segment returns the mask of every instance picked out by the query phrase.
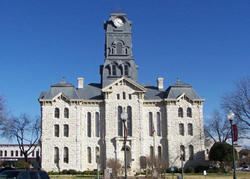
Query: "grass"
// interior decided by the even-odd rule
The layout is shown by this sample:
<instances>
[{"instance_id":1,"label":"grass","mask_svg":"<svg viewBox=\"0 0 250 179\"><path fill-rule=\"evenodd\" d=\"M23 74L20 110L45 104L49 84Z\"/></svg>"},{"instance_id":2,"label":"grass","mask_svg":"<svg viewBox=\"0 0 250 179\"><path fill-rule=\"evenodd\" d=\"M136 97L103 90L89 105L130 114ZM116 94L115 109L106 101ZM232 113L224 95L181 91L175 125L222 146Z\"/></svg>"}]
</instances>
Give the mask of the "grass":
<instances>
[{"instance_id":1,"label":"grass","mask_svg":"<svg viewBox=\"0 0 250 179\"><path fill-rule=\"evenodd\" d=\"M231 179L233 178L232 173L227 174L213 173L208 173L206 177L201 174L184 174L184 178L187 179ZM92 176L72 175L50 175L50 178L53 179L94 179L95 177L96 176ZM237 172L237 179L250 179L250 172ZM172 175L170 174L166 174L165 179L172 179ZM139 177L129 177L129 179L138 178L139 179L147 178L146 177L141 177L143 176ZM181 174L174 174L174 179L175 179ZM150 178L152 177L147 177Z\"/></svg>"}]
</instances>

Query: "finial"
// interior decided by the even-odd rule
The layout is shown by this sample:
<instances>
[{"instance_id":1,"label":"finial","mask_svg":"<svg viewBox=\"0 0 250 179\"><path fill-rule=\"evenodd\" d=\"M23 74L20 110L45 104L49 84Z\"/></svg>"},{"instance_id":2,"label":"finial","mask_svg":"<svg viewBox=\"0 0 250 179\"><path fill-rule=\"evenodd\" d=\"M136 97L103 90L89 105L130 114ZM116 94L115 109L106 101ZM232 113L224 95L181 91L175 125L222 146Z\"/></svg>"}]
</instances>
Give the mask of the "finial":
<instances>
[{"instance_id":1,"label":"finial","mask_svg":"<svg viewBox=\"0 0 250 179\"><path fill-rule=\"evenodd\" d=\"M180 77L177 77L177 83L180 83Z\"/></svg>"}]
</instances>

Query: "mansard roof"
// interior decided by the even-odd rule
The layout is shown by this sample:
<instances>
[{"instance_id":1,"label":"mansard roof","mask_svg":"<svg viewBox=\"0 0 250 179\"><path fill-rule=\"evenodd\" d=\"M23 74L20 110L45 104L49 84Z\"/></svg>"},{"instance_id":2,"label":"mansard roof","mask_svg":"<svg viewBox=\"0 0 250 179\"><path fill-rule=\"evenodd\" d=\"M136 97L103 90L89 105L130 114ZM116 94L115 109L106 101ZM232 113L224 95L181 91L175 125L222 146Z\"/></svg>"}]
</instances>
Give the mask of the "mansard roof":
<instances>
[{"instance_id":1,"label":"mansard roof","mask_svg":"<svg viewBox=\"0 0 250 179\"><path fill-rule=\"evenodd\" d=\"M102 88L101 84L97 83L91 83L87 85L82 88L75 88L74 85L73 85L69 83L64 80L52 85L48 92L41 92L39 99L52 100L57 94L61 93L66 97L70 99L74 99L93 100L103 99L103 96L102 93L104 89L109 87ZM201 99L192 87L191 85L184 83L179 80L168 88L165 92L165 90L159 90L158 87L148 84L139 84L130 79L126 78L122 78L118 80L125 80L137 86L137 88L141 90L143 92L145 92L145 100L151 100L172 99L179 99L177 98L184 94L189 98L193 100L196 99Z\"/></svg>"},{"instance_id":2,"label":"mansard roof","mask_svg":"<svg viewBox=\"0 0 250 179\"><path fill-rule=\"evenodd\" d=\"M168 99L176 99L183 94L184 94L191 99L201 99L192 87L191 85L181 82L178 78L177 82L170 86L166 91L166 95Z\"/></svg>"},{"instance_id":3,"label":"mansard roof","mask_svg":"<svg viewBox=\"0 0 250 179\"><path fill-rule=\"evenodd\" d=\"M52 87L50 89L48 92L41 92L39 99L45 99L50 100L60 93L62 93L64 96L69 98L70 99L87 99L85 100L94 99L102 99L101 89L101 85L99 84L92 83L86 86L83 87L85 88L75 88L74 85L72 85L69 83L65 81L63 83L62 81L60 82L50 86Z\"/></svg>"},{"instance_id":4,"label":"mansard roof","mask_svg":"<svg viewBox=\"0 0 250 179\"><path fill-rule=\"evenodd\" d=\"M166 98L166 92L162 90L159 90L158 87L152 85L146 84L142 84L142 85L146 90L146 92L144 96L144 99L149 100L159 100L165 98Z\"/></svg>"}]
</instances>

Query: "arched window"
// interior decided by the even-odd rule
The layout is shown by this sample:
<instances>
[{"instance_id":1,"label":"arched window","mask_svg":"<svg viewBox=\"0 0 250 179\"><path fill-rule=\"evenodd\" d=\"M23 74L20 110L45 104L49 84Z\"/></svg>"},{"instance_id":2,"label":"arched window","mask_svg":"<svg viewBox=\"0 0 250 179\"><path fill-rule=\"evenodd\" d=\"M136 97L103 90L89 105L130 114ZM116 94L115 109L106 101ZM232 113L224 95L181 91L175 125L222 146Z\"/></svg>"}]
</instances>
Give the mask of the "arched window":
<instances>
[{"instance_id":1,"label":"arched window","mask_svg":"<svg viewBox=\"0 0 250 179\"><path fill-rule=\"evenodd\" d=\"M100 156L100 154L99 147L96 147L96 162L99 163L101 162L99 162Z\"/></svg>"},{"instance_id":2,"label":"arched window","mask_svg":"<svg viewBox=\"0 0 250 179\"><path fill-rule=\"evenodd\" d=\"M59 151L58 147L55 147L54 150L54 163L58 164L59 162Z\"/></svg>"},{"instance_id":3,"label":"arched window","mask_svg":"<svg viewBox=\"0 0 250 179\"><path fill-rule=\"evenodd\" d=\"M87 149L87 155L88 163L91 163L91 148L89 146Z\"/></svg>"},{"instance_id":4,"label":"arched window","mask_svg":"<svg viewBox=\"0 0 250 179\"><path fill-rule=\"evenodd\" d=\"M7 151L5 149L4 153L6 157L7 155Z\"/></svg>"},{"instance_id":5,"label":"arched window","mask_svg":"<svg viewBox=\"0 0 250 179\"><path fill-rule=\"evenodd\" d=\"M125 65L124 68L124 73L127 77L129 74L129 70L128 65Z\"/></svg>"},{"instance_id":6,"label":"arched window","mask_svg":"<svg viewBox=\"0 0 250 179\"><path fill-rule=\"evenodd\" d=\"M64 108L64 118L69 118L69 109L68 108Z\"/></svg>"},{"instance_id":7,"label":"arched window","mask_svg":"<svg viewBox=\"0 0 250 179\"><path fill-rule=\"evenodd\" d=\"M179 134L183 136L184 136L184 125L185 124L181 123L179 125Z\"/></svg>"},{"instance_id":8,"label":"arched window","mask_svg":"<svg viewBox=\"0 0 250 179\"><path fill-rule=\"evenodd\" d=\"M54 135L55 137L59 137L59 126L60 125L56 124L54 126Z\"/></svg>"},{"instance_id":9,"label":"arched window","mask_svg":"<svg viewBox=\"0 0 250 179\"><path fill-rule=\"evenodd\" d=\"M194 156L194 149L192 145L189 145L189 160L193 160Z\"/></svg>"},{"instance_id":10,"label":"arched window","mask_svg":"<svg viewBox=\"0 0 250 179\"><path fill-rule=\"evenodd\" d=\"M69 135L69 126L66 124L64 124L64 137L68 137Z\"/></svg>"},{"instance_id":11,"label":"arched window","mask_svg":"<svg viewBox=\"0 0 250 179\"><path fill-rule=\"evenodd\" d=\"M160 112L157 112L157 135L160 136L161 136L161 119Z\"/></svg>"},{"instance_id":12,"label":"arched window","mask_svg":"<svg viewBox=\"0 0 250 179\"><path fill-rule=\"evenodd\" d=\"M122 54L122 42L117 42L117 54Z\"/></svg>"},{"instance_id":13,"label":"arched window","mask_svg":"<svg viewBox=\"0 0 250 179\"><path fill-rule=\"evenodd\" d=\"M15 155L16 156L18 156L18 150L16 150Z\"/></svg>"},{"instance_id":14,"label":"arched window","mask_svg":"<svg viewBox=\"0 0 250 179\"><path fill-rule=\"evenodd\" d=\"M192 110L189 106L187 109L187 117L190 117L191 119L192 115Z\"/></svg>"},{"instance_id":15,"label":"arched window","mask_svg":"<svg viewBox=\"0 0 250 179\"><path fill-rule=\"evenodd\" d=\"M3 155L3 151L1 149L0 151L0 157L4 156Z\"/></svg>"},{"instance_id":16,"label":"arched window","mask_svg":"<svg viewBox=\"0 0 250 179\"><path fill-rule=\"evenodd\" d=\"M87 114L87 136L90 137L91 137L91 114L89 111Z\"/></svg>"},{"instance_id":17,"label":"arched window","mask_svg":"<svg viewBox=\"0 0 250 179\"><path fill-rule=\"evenodd\" d=\"M15 151L11 150L11 156L14 156L14 152Z\"/></svg>"},{"instance_id":18,"label":"arched window","mask_svg":"<svg viewBox=\"0 0 250 179\"><path fill-rule=\"evenodd\" d=\"M112 65L112 75L115 76L117 75L116 70L116 65Z\"/></svg>"},{"instance_id":19,"label":"arched window","mask_svg":"<svg viewBox=\"0 0 250 179\"><path fill-rule=\"evenodd\" d=\"M99 114L97 111L95 114L95 126L96 124L95 128L96 132L95 130L96 136L97 137L101 136L100 135L100 121Z\"/></svg>"},{"instance_id":20,"label":"arched window","mask_svg":"<svg viewBox=\"0 0 250 179\"><path fill-rule=\"evenodd\" d=\"M128 118L127 123L128 136L132 136L132 110L131 106L128 106L127 109Z\"/></svg>"},{"instance_id":21,"label":"arched window","mask_svg":"<svg viewBox=\"0 0 250 179\"><path fill-rule=\"evenodd\" d=\"M183 117L183 108L179 107L178 110L178 117Z\"/></svg>"},{"instance_id":22,"label":"arched window","mask_svg":"<svg viewBox=\"0 0 250 179\"><path fill-rule=\"evenodd\" d=\"M193 126L190 122L188 125L188 135L193 136Z\"/></svg>"},{"instance_id":23,"label":"arched window","mask_svg":"<svg viewBox=\"0 0 250 179\"><path fill-rule=\"evenodd\" d=\"M162 151L161 150L161 146L158 146L158 159L161 159L161 155Z\"/></svg>"},{"instance_id":24,"label":"arched window","mask_svg":"<svg viewBox=\"0 0 250 179\"><path fill-rule=\"evenodd\" d=\"M184 162L185 160L185 148L182 144L180 147L180 152L181 158Z\"/></svg>"},{"instance_id":25,"label":"arched window","mask_svg":"<svg viewBox=\"0 0 250 179\"><path fill-rule=\"evenodd\" d=\"M154 157L154 150L153 146L150 146L150 159L153 159Z\"/></svg>"},{"instance_id":26,"label":"arched window","mask_svg":"<svg viewBox=\"0 0 250 179\"><path fill-rule=\"evenodd\" d=\"M153 128L153 117L152 112L149 112L149 135L152 136L153 136L154 129Z\"/></svg>"},{"instance_id":27,"label":"arched window","mask_svg":"<svg viewBox=\"0 0 250 179\"><path fill-rule=\"evenodd\" d=\"M122 109L122 107L120 106L118 106L118 136L123 136L123 125L121 117Z\"/></svg>"},{"instance_id":28,"label":"arched window","mask_svg":"<svg viewBox=\"0 0 250 179\"><path fill-rule=\"evenodd\" d=\"M69 161L69 152L67 147L64 147L64 163L68 163Z\"/></svg>"},{"instance_id":29,"label":"arched window","mask_svg":"<svg viewBox=\"0 0 250 179\"><path fill-rule=\"evenodd\" d=\"M60 117L60 113L59 108L55 108L54 116L55 118L59 118Z\"/></svg>"}]
</instances>

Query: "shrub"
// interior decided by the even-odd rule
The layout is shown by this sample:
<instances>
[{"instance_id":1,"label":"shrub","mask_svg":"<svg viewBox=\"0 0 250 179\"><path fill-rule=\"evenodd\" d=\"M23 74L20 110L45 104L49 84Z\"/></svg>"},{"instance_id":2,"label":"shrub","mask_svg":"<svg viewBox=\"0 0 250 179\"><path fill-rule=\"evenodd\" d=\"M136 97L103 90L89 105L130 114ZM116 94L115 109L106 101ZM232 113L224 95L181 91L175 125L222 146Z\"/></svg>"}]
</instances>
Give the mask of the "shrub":
<instances>
[{"instance_id":1,"label":"shrub","mask_svg":"<svg viewBox=\"0 0 250 179\"><path fill-rule=\"evenodd\" d=\"M15 168L28 168L29 164L27 162L23 161L19 161L14 164Z\"/></svg>"},{"instance_id":2,"label":"shrub","mask_svg":"<svg viewBox=\"0 0 250 179\"><path fill-rule=\"evenodd\" d=\"M49 175L58 175L60 173L58 172L49 171L48 174Z\"/></svg>"},{"instance_id":3,"label":"shrub","mask_svg":"<svg viewBox=\"0 0 250 179\"><path fill-rule=\"evenodd\" d=\"M184 171L186 173L194 173L195 171L196 170L192 167L187 167L189 168L185 168Z\"/></svg>"},{"instance_id":4,"label":"shrub","mask_svg":"<svg viewBox=\"0 0 250 179\"><path fill-rule=\"evenodd\" d=\"M203 173L204 170L208 170L209 168L205 166L197 166L196 168L195 166L194 172L197 173Z\"/></svg>"}]
</instances>

